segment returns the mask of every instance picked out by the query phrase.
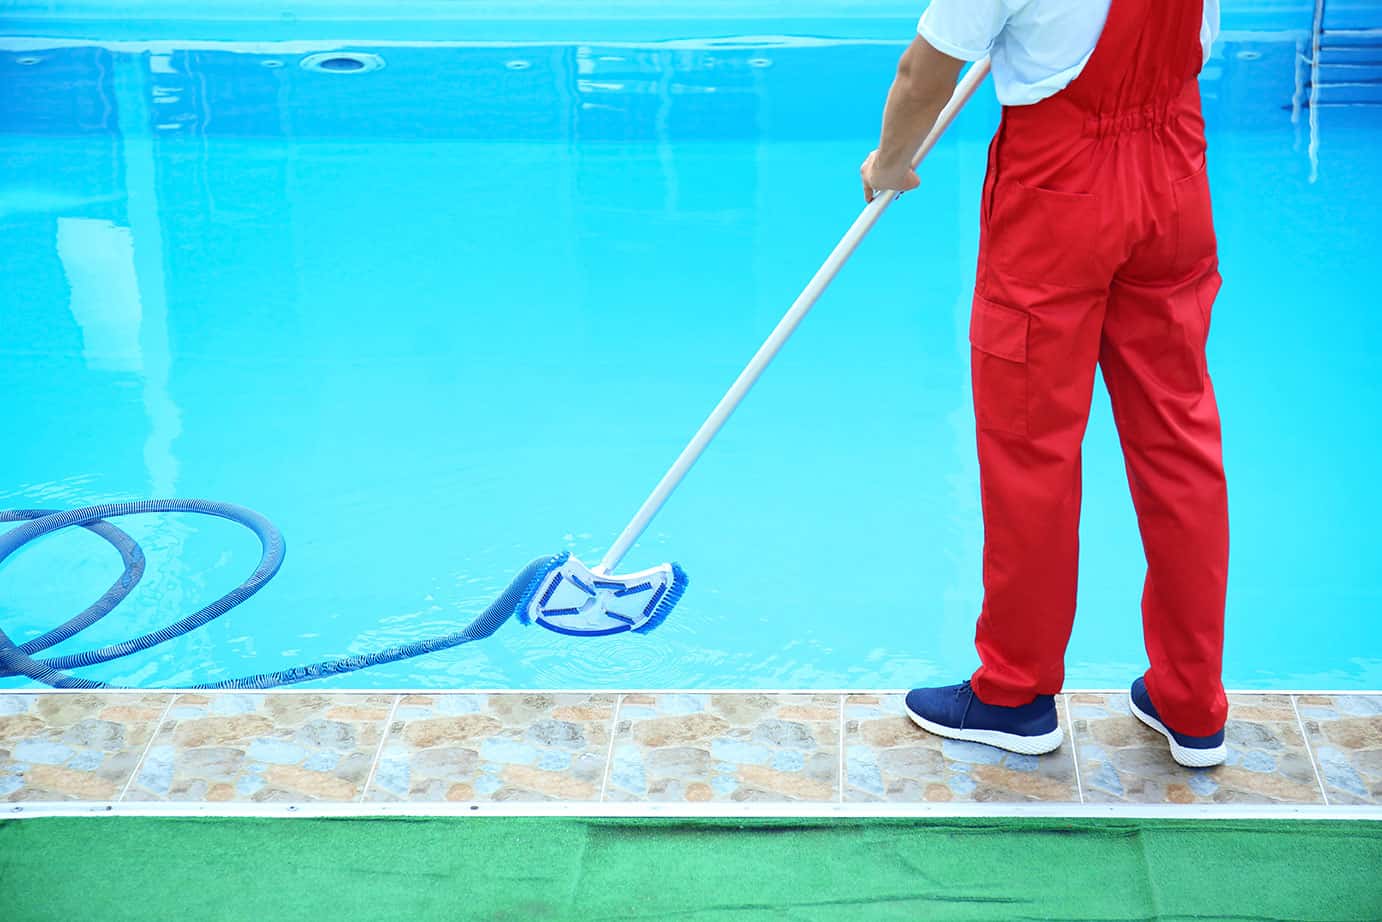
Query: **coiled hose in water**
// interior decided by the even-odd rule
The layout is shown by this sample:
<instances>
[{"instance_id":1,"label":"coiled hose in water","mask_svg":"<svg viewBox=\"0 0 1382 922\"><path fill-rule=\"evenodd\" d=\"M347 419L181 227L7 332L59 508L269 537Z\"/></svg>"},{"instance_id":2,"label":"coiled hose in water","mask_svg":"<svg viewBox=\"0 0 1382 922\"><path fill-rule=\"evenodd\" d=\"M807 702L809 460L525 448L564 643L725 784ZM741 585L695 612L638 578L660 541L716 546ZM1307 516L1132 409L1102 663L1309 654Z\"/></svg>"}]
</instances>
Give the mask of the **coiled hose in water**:
<instances>
[{"instance_id":1,"label":"coiled hose in water","mask_svg":"<svg viewBox=\"0 0 1382 922\"><path fill-rule=\"evenodd\" d=\"M37 509L0 511L0 522L23 522L0 536L0 565L19 548L37 538L68 527L82 526L105 539L119 552L125 569L119 578L95 603L62 625L19 646L0 628L0 678L22 675L56 688L97 689L117 686L73 676L65 670L102 663L143 651L206 625L254 595L276 575L284 559L283 536L271 522L251 509L227 503L192 499L168 499L101 505L64 511ZM251 529L262 543L261 559L252 574L235 589L196 612L160 630L117 644L61 657L36 659L34 655L78 634L113 610L139 582L145 570L144 554L133 538L106 520L127 515L170 512L193 513L222 517ZM532 560L490 606L462 630L368 653L190 687L205 689L261 689L303 682L420 656L489 637L516 612L525 608L543 579L567 559L566 553Z\"/></svg>"}]
</instances>

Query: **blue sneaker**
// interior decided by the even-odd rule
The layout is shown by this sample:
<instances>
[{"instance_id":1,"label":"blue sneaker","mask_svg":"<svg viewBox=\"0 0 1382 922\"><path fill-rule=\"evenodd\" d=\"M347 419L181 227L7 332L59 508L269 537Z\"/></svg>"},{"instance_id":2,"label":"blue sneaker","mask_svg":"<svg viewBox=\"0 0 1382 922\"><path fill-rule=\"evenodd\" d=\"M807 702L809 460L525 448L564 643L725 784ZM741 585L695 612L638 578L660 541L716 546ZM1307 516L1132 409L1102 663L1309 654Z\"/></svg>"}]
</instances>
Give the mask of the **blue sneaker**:
<instances>
[{"instance_id":1,"label":"blue sneaker","mask_svg":"<svg viewBox=\"0 0 1382 922\"><path fill-rule=\"evenodd\" d=\"M1131 711L1140 721L1161 734L1168 740L1173 758L1181 767L1202 768L1222 764L1226 759L1225 735L1223 729L1209 736L1198 737L1177 733L1161 721L1147 691L1144 678L1140 677L1131 685L1130 696Z\"/></svg>"},{"instance_id":2,"label":"blue sneaker","mask_svg":"<svg viewBox=\"0 0 1382 922\"><path fill-rule=\"evenodd\" d=\"M1018 707L1004 707L984 704L967 681L957 686L914 689L906 695L905 708L911 720L926 731L947 738L985 744L1019 754L1034 755L1048 753L1060 747L1063 737L1059 725L1053 696L1040 696L1030 704Z\"/></svg>"}]
</instances>

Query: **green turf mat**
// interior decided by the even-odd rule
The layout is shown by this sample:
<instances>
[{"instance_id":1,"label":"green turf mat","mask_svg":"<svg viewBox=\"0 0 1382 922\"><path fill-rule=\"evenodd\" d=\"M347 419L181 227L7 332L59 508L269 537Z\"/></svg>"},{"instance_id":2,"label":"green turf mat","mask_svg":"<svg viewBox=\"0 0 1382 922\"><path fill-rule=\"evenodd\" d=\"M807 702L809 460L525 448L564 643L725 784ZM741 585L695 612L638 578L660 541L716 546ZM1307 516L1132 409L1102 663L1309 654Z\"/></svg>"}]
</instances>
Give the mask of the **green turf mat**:
<instances>
[{"instance_id":1,"label":"green turf mat","mask_svg":"<svg viewBox=\"0 0 1382 922\"><path fill-rule=\"evenodd\" d=\"M697 821L492 817L306 819L82 817L0 821L0 921L255 920L289 915L336 920L646 920L952 920L1382 920L1382 823L1321 821L1166 821L1011 819Z\"/></svg>"}]
</instances>

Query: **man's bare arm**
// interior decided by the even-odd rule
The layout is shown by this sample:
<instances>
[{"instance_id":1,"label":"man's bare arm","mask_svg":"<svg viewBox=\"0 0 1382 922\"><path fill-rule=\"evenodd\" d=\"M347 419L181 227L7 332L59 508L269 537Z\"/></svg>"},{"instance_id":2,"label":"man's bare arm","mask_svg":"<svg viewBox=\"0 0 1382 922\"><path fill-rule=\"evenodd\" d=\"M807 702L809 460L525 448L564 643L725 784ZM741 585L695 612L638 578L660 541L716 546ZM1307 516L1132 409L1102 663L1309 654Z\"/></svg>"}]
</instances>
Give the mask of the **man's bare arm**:
<instances>
[{"instance_id":1,"label":"man's bare arm","mask_svg":"<svg viewBox=\"0 0 1382 922\"><path fill-rule=\"evenodd\" d=\"M871 200L877 190L907 191L920 184L911 165L911 160L951 96L964 62L938 51L919 35L903 54L885 106L882 134L878 149L872 153L860 169L866 200Z\"/></svg>"}]
</instances>

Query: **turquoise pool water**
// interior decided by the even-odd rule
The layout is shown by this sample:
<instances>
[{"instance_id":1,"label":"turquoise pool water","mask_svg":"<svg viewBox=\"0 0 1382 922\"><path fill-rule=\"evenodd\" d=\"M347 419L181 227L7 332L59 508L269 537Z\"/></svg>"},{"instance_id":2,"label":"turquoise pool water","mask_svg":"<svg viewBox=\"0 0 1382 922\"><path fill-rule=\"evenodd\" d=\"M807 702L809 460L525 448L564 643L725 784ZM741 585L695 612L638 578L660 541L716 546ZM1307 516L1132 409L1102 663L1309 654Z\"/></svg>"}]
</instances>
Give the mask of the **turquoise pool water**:
<instances>
[{"instance_id":1,"label":"turquoise pool water","mask_svg":"<svg viewBox=\"0 0 1382 922\"><path fill-rule=\"evenodd\" d=\"M268 589L207 629L83 675L132 685L187 684L289 666L451 630L484 607L529 558L564 548L597 559L859 209L856 166L869 149L906 20L822 21L619 24L481 23L447 31L379 24L226 29L27 21L0 26L0 365L6 437L0 456L0 508L78 505L151 496L205 496L253 506L287 535L288 562ZM632 568L675 558L692 574L691 592L656 634L580 641L512 624L483 644L337 679L339 687L896 687L966 675L972 667L981 539L966 337L985 147L999 112L985 89L923 168L923 187L893 208L626 562ZM1382 590L1375 534L1382 498L1376 468L1382 332L1377 254L1382 235L1382 109L1342 92L1302 107L1309 16L1231 16L1203 80L1225 286L1214 320L1210 358L1223 413L1234 530L1226 678L1234 688L1382 688ZM1069 658L1071 687L1121 687L1143 667L1138 604L1143 562L1105 393L1098 391L1087 441L1080 608ZM116 613L54 654L122 640L182 617L239 582L258 560L255 539L227 523L171 516L123 522L150 557L145 582ZM95 536L74 532L42 541L0 568L0 625L18 641L44 632L99 597L119 571L116 555ZM386 66L368 73L315 73L299 66L310 53L340 49L378 55Z\"/></svg>"}]
</instances>

